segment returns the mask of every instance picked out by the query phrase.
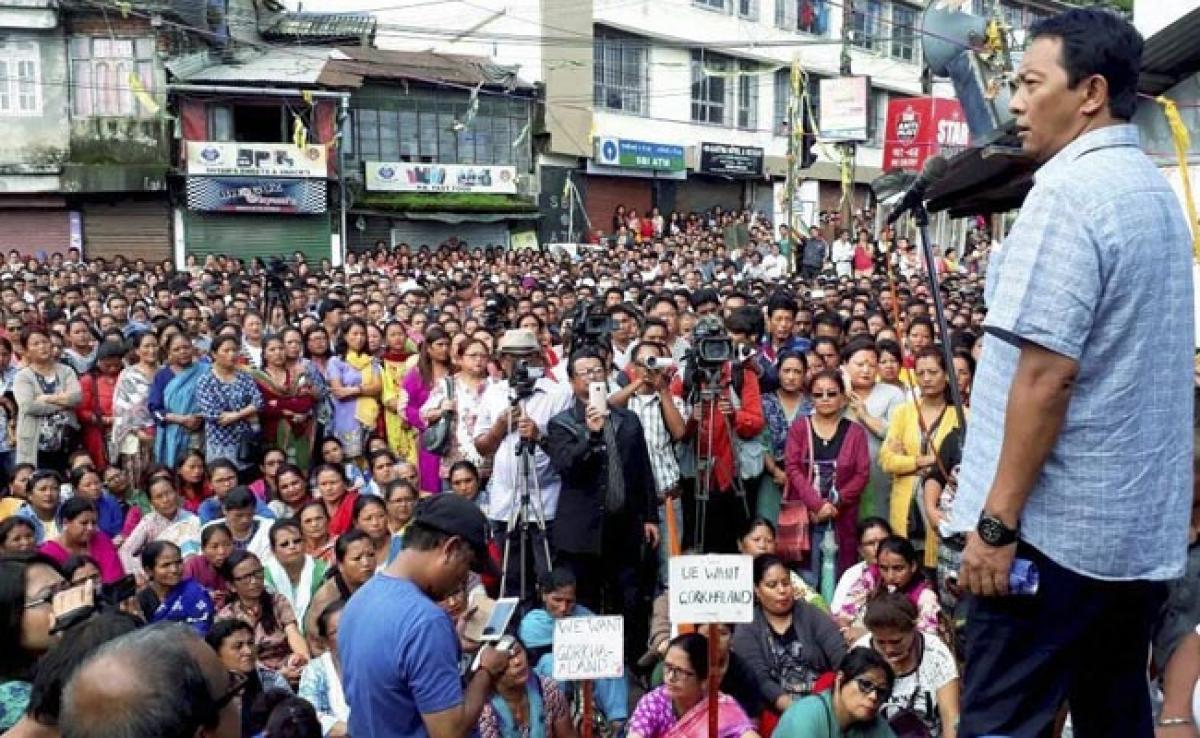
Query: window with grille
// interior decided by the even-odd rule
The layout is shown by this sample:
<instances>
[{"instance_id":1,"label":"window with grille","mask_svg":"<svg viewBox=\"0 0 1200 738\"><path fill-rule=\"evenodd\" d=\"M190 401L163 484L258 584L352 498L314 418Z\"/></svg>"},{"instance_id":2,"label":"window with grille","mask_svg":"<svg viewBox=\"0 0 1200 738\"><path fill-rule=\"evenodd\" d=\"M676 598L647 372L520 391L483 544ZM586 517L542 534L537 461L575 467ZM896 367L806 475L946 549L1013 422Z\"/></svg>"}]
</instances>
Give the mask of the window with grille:
<instances>
[{"instance_id":1,"label":"window with grille","mask_svg":"<svg viewBox=\"0 0 1200 738\"><path fill-rule=\"evenodd\" d=\"M692 0L693 4L698 7L721 12L727 12L728 4L729 0Z\"/></svg>"},{"instance_id":2,"label":"window with grille","mask_svg":"<svg viewBox=\"0 0 1200 738\"><path fill-rule=\"evenodd\" d=\"M733 58L700 50L693 50L691 54L691 117L692 121L717 125L729 125L729 120L726 116L733 103L732 98L736 77L725 76L736 68Z\"/></svg>"},{"instance_id":3,"label":"window with grille","mask_svg":"<svg viewBox=\"0 0 1200 738\"><path fill-rule=\"evenodd\" d=\"M157 90L155 70L155 40L151 38L74 37L70 42L72 83L72 108L76 117L151 117L153 113L137 102L133 91L138 83L152 98Z\"/></svg>"},{"instance_id":4,"label":"window with grille","mask_svg":"<svg viewBox=\"0 0 1200 738\"><path fill-rule=\"evenodd\" d=\"M827 0L775 0L775 26L786 30L821 36L825 35L828 30L828 5Z\"/></svg>"},{"instance_id":5,"label":"window with grille","mask_svg":"<svg viewBox=\"0 0 1200 738\"><path fill-rule=\"evenodd\" d=\"M481 95L473 118L467 115L470 105L469 96L451 97L418 94L386 102L365 98L351 111L350 138L346 152L361 160L517 166L519 171L529 171L531 164L531 148L528 134L521 145L512 146L530 121L530 105L524 100Z\"/></svg>"},{"instance_id":6,"label":"window with grille","mask_svg":"<svg viewBox=\"0 0 1200 738\"><path fill-rule=\"evenodd\" d=\"M1007 4L1002 4L1001 9L1005 23L1015 31L1026 29L1026 21L1023 8Z\"/></svg>"},{"instance_id":7,"label":"window with grille","mask_svg":"<svg viewBox=\"0 0 1200 738\"><path fill-rule=\"evenodd\" d=\"M34 41L8 41L0 43L0 116L37 116L42 114L42 82L39 44Z\"/></svg>"},{"instance_id":8,"label":"window with grille","mask_svg":"<svg viewBox=\"0 0 1200 738\"><path fill-rule=\"evenodd\" d=\"M868 93L868 127L867 134L870 144L876 146L882 145L886 126L886 119L889 96L885 90L873 89Z\"/></svg>"},{"instance_id":9,"label":"window with grille","mask_svg":"<svg viewBox=\"0 0 1200 738\"><path fill-rule=\"evenodd\" d=\"M758 17L758 0L737 0L737 10L740 17L751 20L756 20Z\"/></svg>"},{"instance_id":10,"label":"window with grille","mask_svg":"<svg viewBox=\"0 0 1200 738\"><path fill-rule=\"evenodd\" d=\"M757 113L759 96L758 91L758 75L748 74L737 77L737 119L736 124L738 128L752 130L757 128Z\"/></svg>"},{"instance_id":11,"label":"window with grille","mask_svg":"<svg viewBox=\"0 0 1200 738\"><path fill-rule=\"evenodd\" d=\"M647 114L646 95L648 72L647 62L648 48L645 41L631 37L604 34L597 36L594 42L594 104L599 108L641 115Z\"/></svg>"},{"instance_id":12,"label":"window with grille","mask_svg":"<svg viewBox=\"0 0 1200 738\"><path fill-rule=\"evenodd\" d=\"M774 103L775 121L775 134L780 135L787 135L787 108L790 94L790 70L782 69L775 73L774 83L775 97ZM809 72L807 85L808 97L808 104L798 101L803 107L798 111L800 115L808 116L811 108L811 118L799 119L808 121L806 130L819 126L820 85L820 77Z\"/></svg>"},{"instance_id":13,"label":"window with grille","mask_svg":"<svg viewBox=\"0 0 1200 738\"><path fill-rule=\"evenodd\" d=\"M870 50L876 50L880 44L881 29L883 17L884 5L883 0L858 0L854 3L852 43L856 46Z\"/></svg>"},{"instance_id":14,"label":"window with grille","mask_svg":"<svg viewBox=\"0 0 1200 738\"><path fill-rule=\"evenodd\" d=\"M893 6L892 13L890 55L895 58L910 62L916 60L916 25L918 21L918 14L916 9L896 2Z\"/></svg>"},{"instance_id":15,"label":"window with grille","mask_svg":"<svg viewBox=\"0 0 1200 738\"><path fill-rule=\"evenodd\" d=\"M788 108L790 93L790 69L785 69L776 70L773 80L774 107L773 130L774 135L788 135Z\"/></svg>"}]
</instances>

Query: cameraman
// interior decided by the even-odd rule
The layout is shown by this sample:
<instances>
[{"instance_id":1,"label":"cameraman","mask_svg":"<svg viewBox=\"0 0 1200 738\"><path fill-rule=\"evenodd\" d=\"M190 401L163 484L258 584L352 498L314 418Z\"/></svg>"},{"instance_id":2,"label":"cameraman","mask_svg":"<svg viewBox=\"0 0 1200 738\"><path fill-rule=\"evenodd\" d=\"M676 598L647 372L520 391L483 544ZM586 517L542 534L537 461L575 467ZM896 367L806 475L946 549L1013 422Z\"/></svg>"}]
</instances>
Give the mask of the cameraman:
<instances>
[{"instance_id":1,"label":"cameraman","mask_svg":"<svg viewBox=\"0 0 1200 738\"><path fill-rule=\"evenodd\" d=\"M765 424L757 373L728 360L711 362L705 360L705 346L731 342L717 316L704 316L693 330L693 348L683 380L673 381L672 392L683 396L694 409L688 424L688 434L694 439L696 456L708 462L708 484L710 498L707 504L702 545L696 547L705 553L734 553L737 549L737 533L748 519L747 500L735 492L740 484L731 429L742 440L754 439L763 429ZM684 497L685 530L694 530L698 503L692 494ZM697 489L704 480L696 479Z\"/></svg>"},{"instance_id":2,"label":"cameraman","mask_svg":"<svg viewBox=\"0 0 1200 738\"><path fill-rule=\"evenodd\" d=\"M639 417L644 432L659 505L660 538L669 544L660 546L660 585L666 586L667 561L671 548L667 530L665 505L670 504L674 508L676 524L682 524L682 512L679 499L681 475L675 449L677 444L686 436L688 411L682 399L671 394L670 386L675 367L649 368L651 361L670 359L665 344L642 341L635 346L630 366L635 394L629 398L627 408Z\"/></svg>"},{"instance_id":3,"label":"cameraman","mask_svg":"<svg viewBox=\"0 0 1200 738\"><path fill-rule=\"evenodd\" d=\"M508 536L508 522L521 485L521 459L516 455L521 441L535 444L533 450L536 479L529 479L531 529L535 534L526 550L533 555L536 564L529 582L550 571L551 562L546 561L540 533L537 529L535 511L539 511L544 515L548 536L552 531L561 485L560 479L544 449L544 438L550 418L573 405L573 396L569 386L556 383L544 375L543 355L537 338L527 330L509 330L504 333L498 347L499 360L506 380L490 385L482 396L473 432L476 449L481 456L493 458L493 473L489 482L487 514L495 537L516 547L509 557L505 596L528 596L533 593L519 592L521 578L520 541ZM540 499L533 499L539 489Z\"/></svg>"}]
</instances>

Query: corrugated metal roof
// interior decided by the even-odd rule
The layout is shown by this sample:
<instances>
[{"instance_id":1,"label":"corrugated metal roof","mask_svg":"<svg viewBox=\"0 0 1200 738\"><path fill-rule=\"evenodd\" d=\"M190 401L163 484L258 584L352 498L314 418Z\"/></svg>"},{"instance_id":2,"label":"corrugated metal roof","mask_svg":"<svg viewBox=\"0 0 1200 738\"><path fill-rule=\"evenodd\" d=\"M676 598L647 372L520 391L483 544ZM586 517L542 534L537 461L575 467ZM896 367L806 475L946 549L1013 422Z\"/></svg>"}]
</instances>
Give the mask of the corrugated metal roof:
<instances>
[{"instance_id":1,"label":"corrugated metal roof","mask_svg":"<svg viewBox=\"0 0 1200 738\"><path fill-rule=\"evenodd\" d=\"M343 41L373 36L376 26L376 20L372 15L365 13L336 13L292 12L282 16L269 27L263 30L263 37L274 39L288 39L297 38L306 40Z\"/></svg>"},{"instance_id":2,"label":"corrugated metal roof","mask_svg":"<svg viewBox=\"0 0 1200 738\"><path fill-rule=\"evenodd\" d=\"M303 48L261 49L240 47L233 52L234 59L233 63L221 63L214 54L204 53L178 57L169 61L166 66L177 81L193 83L232 84L261 83L285 83L291 85L311 85L324 84L319 82L332 49L328 48Z\"/></svg>"},{"instance_id":3,"label":"corrugated metal roof","mask_svg":"<svg viewBox=\"0 0 1200 738\"><path fill-rule=\"evenodd\" d=\"M343 80L347 77L358 77L358 87L364 79L386 79L420 81L432 83L443 82L475 86L479 84L514 89L533 90L532 84L519 78L515 67L498 65L483 57L417 52L394 51L371 48L339 46L338 53L326 67L326 75L336 75ZM323 77L322 83L335 84Z\"/></svg>"},{"instance_id":4,"label":"corrugated metal roof","mask_svg":"<svg viewBox=\"0 0 1200 738\"><path fill-rule=\"evenodd\" d=\"M1186 14L1146 40L1143 51L1141 76L1139 80L1139 91L1151 95L1158 95L1166 91L1185 78L1200 70L1200 45L1197 41L1197 31L1200 27L1200 7Z\"/></svg>"}]
</instances>

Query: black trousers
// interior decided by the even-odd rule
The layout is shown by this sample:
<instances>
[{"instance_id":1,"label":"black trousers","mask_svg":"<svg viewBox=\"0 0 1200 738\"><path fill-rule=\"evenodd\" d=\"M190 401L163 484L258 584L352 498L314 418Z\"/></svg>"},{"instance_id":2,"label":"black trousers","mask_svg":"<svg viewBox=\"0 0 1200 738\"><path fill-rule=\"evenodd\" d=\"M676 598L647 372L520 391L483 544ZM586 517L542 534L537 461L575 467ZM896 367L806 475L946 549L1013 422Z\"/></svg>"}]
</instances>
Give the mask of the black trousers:
<instances>
[{"instance_id":1,"label":"black trousers","mask_svg":"<svg viewBox=\"0 0 1200 738\"><path fill-rule=\"evenodd\" d=\"M959 738L999 736L1010 738L1042 738L1051 736L1055 717L1064 701L1069 703L1076 738L1152 738L1154 734L1146 672L1151 626L1166 596L1166 583L1142 581L1112 582L1093 579L1063 568L1032 547L1021 542L1017 556L1032 560L1041 572L1037 595L969 599L966 633L966 664L963 670L962 714Z\"/></svg>"},{"instance_id":2,"label":"black trousers","mask_svg":"<svg viewBox=\"0 0 1200 738\"><path fill-rule=\"evenodd\" d=\"M738 537L753 513L754 508L747 498L743 499L733 489L722 491L711 490L708 501L704 506L704 525L700 535L703 540L696 540L697 523L702 503L697 500L695 494L695 479L682 486L683 530L684 550L694 549L696 553L737 553Z\"/></svg>"},{"instance_id":3,"label":"black trousers","mask_svg":"<svg viewBox=\"0 0 1200 738\"><path fill-rule=\"evenodd\" d=\"M557 554L560 564L571 569L577 580L576 590L578 602L596 614L625 615L624 635L626 662L633 663L645 651L650 613L650 590L655 562L643 559L633 552L642 550L635 540L605 540L604 554L574 553L561 551ZM612 539L616 536L605 536Z\"/></svg>"}]
</instances>

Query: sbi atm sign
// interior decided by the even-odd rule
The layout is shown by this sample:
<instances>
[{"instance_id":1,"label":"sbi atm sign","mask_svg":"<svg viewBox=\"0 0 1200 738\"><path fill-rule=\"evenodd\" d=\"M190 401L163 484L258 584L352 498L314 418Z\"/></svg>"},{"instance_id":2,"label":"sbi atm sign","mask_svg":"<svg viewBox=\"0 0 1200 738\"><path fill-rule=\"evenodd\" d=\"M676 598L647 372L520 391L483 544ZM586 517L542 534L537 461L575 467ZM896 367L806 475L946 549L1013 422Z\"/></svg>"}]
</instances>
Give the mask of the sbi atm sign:
<instances>
[{"instance_id":1,"label":"sbi atm sign","mask_svg":"<svg viewBox=\"0 0 1200 738\"><path fill-rule=\"evenodd\" d=\"M928 158L936 154L952 156L969 145L970 134L966 118L958 101L950 98L916 97L889 100L884 146L883 167L886 171L898 169L919 172Z\"/></svg>"}]
</instances>

